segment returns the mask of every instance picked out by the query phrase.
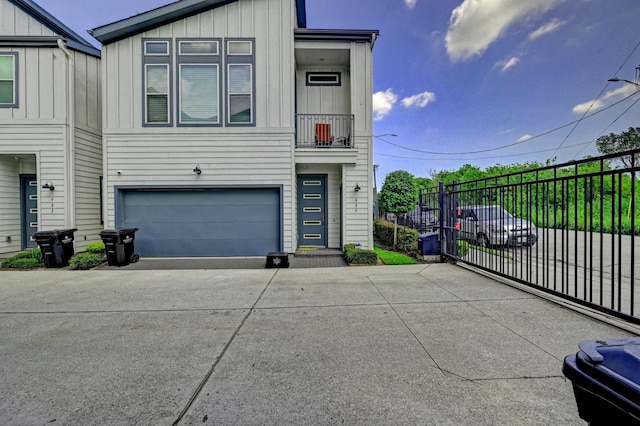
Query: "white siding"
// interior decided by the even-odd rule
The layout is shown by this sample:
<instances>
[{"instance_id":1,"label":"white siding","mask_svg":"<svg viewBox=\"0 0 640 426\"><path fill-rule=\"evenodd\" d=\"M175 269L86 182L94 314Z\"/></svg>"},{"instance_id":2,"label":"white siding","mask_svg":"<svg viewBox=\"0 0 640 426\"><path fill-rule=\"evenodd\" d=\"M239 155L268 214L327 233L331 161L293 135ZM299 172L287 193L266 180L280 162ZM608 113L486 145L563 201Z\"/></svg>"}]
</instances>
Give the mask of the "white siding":
<instances>
[{"instance_id":1,"label":"white siding","mask_svg":"<svg viewBox=\"0 0 640 426\"><path fill-rule=\"evenodd\" d=\"M11 3L5 0L1 0L0 3L0 20L3 35L22 35L45 36L55 35L52 31Z\"/></svg>"},{"instance_id":2,"label":"white siding","mask_svg":"<svg viewBox=\"0 0 640 426\"><path fill-rule=\"evenodd\" d=\"M0 156L0 254L20 251L21 245L20 208L20 192L19 173L20 161L11 156Z\"/></svg>"},{"instance_id":3,"label":"white siding","mask_svg":"<svg viewBox=\"0 0 640 426\"><path fill-rule=\"evenodd\" d=\"M105 162L104 168L106 195L106 228L115 227L115 187L124 185L165 187L178 185L187 187L210 186L222 186L283 185L283 211L284 251L295 251L294 218L294 99L293 44L294 4L293 0L240 0L229 4L106 46L103 50L103 91L105 98L104 124ZM142 126L143 89L142 84L142 38L213 37L217 38L246 37L255 38L256 116L256 127L156 128ZM203 174L197 175L192 171L198 164Z\"/></svg>"}]
</instances>

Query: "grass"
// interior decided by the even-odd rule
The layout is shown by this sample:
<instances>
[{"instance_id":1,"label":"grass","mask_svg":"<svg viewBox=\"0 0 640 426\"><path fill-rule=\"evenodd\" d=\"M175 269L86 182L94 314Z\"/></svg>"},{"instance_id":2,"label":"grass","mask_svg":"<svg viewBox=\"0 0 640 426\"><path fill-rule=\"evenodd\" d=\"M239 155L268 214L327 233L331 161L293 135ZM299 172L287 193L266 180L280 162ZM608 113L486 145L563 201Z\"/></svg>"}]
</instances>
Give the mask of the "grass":
<instances>
[{"instance_id":1,"label":"grass","mask_svg":"<svg viewBox=\"0 0 640 426\"><path fill-rule=\"evenodd\" d=\"M376 246L375 245L374 250L382 262L386 265L398 265L417 264L418 262L414 259L410 257L403 254L391 251L384 250Z\"/></svg>"}]
</instances>

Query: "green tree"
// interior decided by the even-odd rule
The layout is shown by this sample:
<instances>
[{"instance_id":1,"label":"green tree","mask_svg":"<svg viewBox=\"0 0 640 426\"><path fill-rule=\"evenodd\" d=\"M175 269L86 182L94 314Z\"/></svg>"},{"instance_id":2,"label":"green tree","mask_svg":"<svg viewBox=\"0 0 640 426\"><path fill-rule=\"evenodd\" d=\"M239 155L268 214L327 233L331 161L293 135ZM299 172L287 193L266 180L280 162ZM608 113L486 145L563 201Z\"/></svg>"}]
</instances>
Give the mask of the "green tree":
<instances>
[{"instance_id":1,"label":"green tree","mask_svg":"<svg viewBox=\"0 0 640 426\"><path fill-rule=\"evenodd\" d=\"M388 174L385 178L378 200L381 209L394 214L394 250L397 244L397 218L398 214L405 214L414 209L417 203L417 195L415 189L414 176L408 172L403 170L398 170Z\"/></svg>"},{"instance_id":2,"label":"green tree","mask_svg":"<svg viewBox=\"0 0 640 426\"><path fill-rule=\"evenodd\" d=\"M612 133L606 136L599 137L596 141L596 146L599 152L606 155L640 148L640 127L631 127L626 131L624 131L619 134ZM621 155L620 160L624 165L626 167L632 167L632 155L622 156Z\"/></svg>"}]
</instances>

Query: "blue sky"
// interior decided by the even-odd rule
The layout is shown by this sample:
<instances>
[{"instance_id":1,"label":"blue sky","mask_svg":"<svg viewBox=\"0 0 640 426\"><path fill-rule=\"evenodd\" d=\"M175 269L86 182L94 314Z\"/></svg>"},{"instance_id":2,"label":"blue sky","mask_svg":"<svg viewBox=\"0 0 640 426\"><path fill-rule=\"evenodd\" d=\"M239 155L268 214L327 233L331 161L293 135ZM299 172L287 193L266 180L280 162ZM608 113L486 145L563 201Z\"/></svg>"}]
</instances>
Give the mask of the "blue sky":
<instances>
[{"instance_id":1,"label":"blue sky","mask_svg":"<svg viewBox=\"0 0 640 426\"><path fill-rule=\"evenodd\" d=\"M602 134L617 133L640 124L640 93L633 84L607 82L612 76L634 81L640 61L640 5L636 0L307 0L308 28L376 29L381 31L374 49L374 135L397 134L374 139L374 163L379 165L378 185L390 171L404 169L419 177L429 177L433 171L456 169L467 163L481 167L553 159L560 163L598 154L594 142ZM35 0L43 7L75 31L96 43L86 34L86 30L170 3L166 0Z\"/></svg>"}]
</instances>

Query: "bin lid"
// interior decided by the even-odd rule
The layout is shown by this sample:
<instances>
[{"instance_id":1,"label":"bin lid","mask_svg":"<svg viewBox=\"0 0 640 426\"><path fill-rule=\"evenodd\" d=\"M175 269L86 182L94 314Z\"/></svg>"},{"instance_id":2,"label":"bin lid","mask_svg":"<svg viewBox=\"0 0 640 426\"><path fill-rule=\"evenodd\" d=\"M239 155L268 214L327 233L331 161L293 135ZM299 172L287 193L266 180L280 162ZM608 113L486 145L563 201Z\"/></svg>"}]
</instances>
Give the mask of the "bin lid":
<instances>
[{"instance_id":1,"label":"bin lid","mask_svg":"<svg viewBox=\"0 0 640 426\"><path fill-rule=\"evenodd\" d=\"M62 234L66 234L73 233L77 231L77 227L72 229L58 229L42 231L39 231L33 234L34 238L41 237L56 237Z\"/></svg>"},{"instance_id":2,"label":"bin lid","mask_svg":"<svg viewBox=\"0 0 640 426\"><path fill-rule=\"evenodd\" d=\"M100 236L118 236L130 234L134 233L139 229L137 228L121 228L119 229L106 229L100 232Z\"/></svg>"},{"instance_id":3,"label":"bin lid","mask_svg":"<svg viewBox=\"0 0 640 426\"><path fill-rule=\"evenodd\" d=\"M580 350L576 356L576 364L582 373L592 378L612 391L633 401L640 401L640 337L613 339L581 342L579 346Z\"/></svg>"},{"instance_id":4,"label":"bin lid","mask_svg":"<svg viewBox=\"0 0 640 426\"><path fill-rule=\"evenodd\" d=\"M419 238L423 239L436 237L438 236L438 232L426 232L428 233L421 234L420 233Z\"/></svg>"}]
</instances>

